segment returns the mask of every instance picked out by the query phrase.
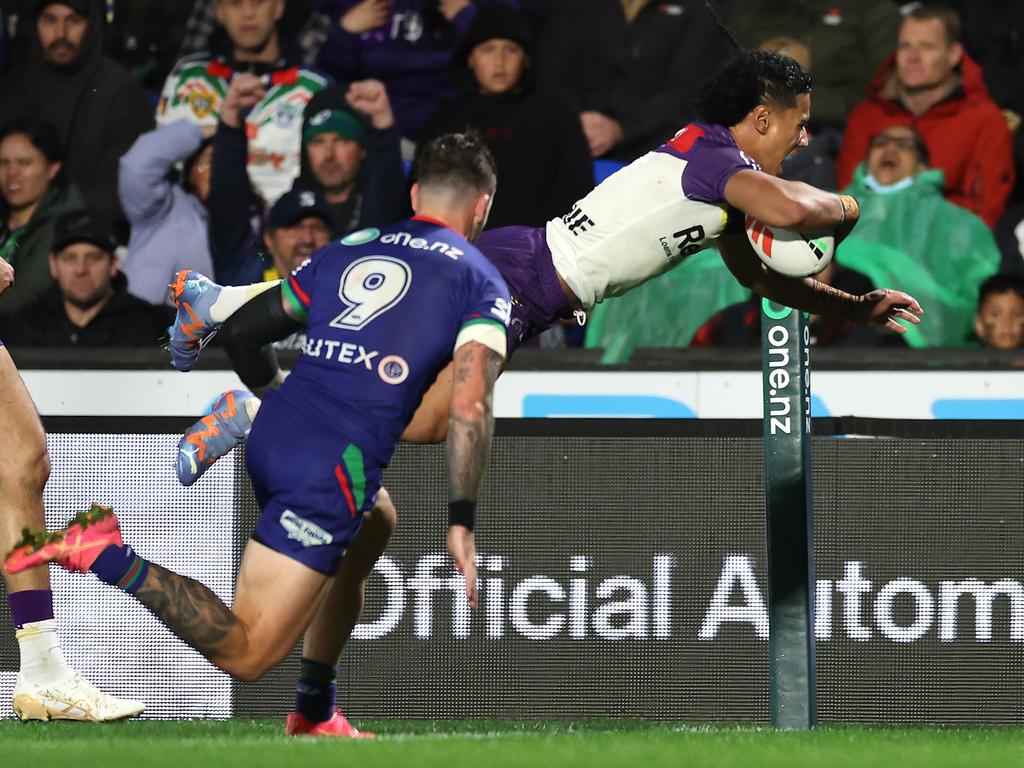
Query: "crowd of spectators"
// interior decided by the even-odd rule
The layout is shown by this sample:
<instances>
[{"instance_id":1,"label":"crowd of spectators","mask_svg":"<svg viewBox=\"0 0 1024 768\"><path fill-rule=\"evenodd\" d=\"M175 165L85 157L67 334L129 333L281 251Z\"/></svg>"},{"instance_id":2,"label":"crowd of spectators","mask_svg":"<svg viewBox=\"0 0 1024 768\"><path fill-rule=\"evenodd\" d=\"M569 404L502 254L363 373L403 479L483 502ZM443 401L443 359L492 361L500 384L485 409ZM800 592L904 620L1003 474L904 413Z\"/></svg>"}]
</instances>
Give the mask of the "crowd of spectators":
<instances>
[{"instance_id":1,"label":"crowd of spectators","mask_svg":"<svg viewBox=\"0 0 1024 768\"><path fill-rule=\"evenodd\" d=\"M332 239L409 214L407 169L417 144L444 132L471 129L480 133L497 159L499 186L489 226L541 225L567 212L604 172L654 149L692 119L696 87L730 55L730 43L698 0L0 0L0 256L16 269L16 284L0 297L0 336L10 345L156 346L168 321L167 287L178 269L196 269L227 285L278 278ZM1014 348L1024 344L1024 128L1024 3L1013 0L937 5L881 0L717 0L716 5L742 44L783 53L799 60L814 76L809 146L788 160L783 174L858 197L863 216L822 280L857 293L885 283L917 295L930 314L902 340L817 317L812 323L816 343L823 345ZM756 343L756 305L713 254L696 254L687 264L593 312L586 343L622 352L644 345L741 346Z\"/></svg>"}]
</instances>

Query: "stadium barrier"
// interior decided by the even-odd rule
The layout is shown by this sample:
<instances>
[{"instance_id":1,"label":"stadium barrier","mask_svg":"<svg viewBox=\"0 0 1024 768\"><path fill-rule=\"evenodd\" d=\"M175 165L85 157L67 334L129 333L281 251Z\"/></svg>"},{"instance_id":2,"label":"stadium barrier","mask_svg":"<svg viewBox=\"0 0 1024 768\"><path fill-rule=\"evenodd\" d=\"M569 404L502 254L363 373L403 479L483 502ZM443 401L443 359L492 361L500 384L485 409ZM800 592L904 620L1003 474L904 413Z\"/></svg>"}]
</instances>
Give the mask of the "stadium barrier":
<instances>
[{"instance_id":1,"label":"stadium barrier","mask_svg":"<svg viewBox=\"0 0 1024 768\"><path fill-rule=\"evenodd\" d=\"M693 721L769 721L769 692L761 423L747 420L518 420L500 421L478 525L482 589L480 610L471 613L460 597L461 583L444 553L446 483L443 447L401 446L388 472L387 483L399 511L400 528L371 580L365 615L342 661L338 703L354 717L459 718L637 717ZM818 419L814 425L813 451L818 713L821 722L1024 723L1024 425L999 422L887 422L859 419ZM188 419L46 419L54 469L46 495L48 523L60 523L95 499L119 509L126 537L142 555L199 579L230 601L235 566L257 513L239 452L218 464L192 489L178 487L171 464L178 433ZM174 638L132 599L89 578L54 571L58 616L66 655L105 690L146 700L148 717L280 716L292 706L297 654L258 684L235 684ZM8 715L18 656L5 599L0 599L0 715Z\"/></svg>"}]
</instances>

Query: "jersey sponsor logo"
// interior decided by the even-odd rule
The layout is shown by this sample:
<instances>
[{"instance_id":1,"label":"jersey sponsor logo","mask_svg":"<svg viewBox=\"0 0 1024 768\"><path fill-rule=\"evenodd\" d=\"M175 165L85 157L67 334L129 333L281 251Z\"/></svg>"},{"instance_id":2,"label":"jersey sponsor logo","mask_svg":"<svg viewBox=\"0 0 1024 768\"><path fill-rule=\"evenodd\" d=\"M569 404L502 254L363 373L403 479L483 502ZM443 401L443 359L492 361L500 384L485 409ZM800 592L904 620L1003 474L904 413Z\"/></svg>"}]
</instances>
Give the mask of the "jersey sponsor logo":
<instances>
[{"instance_id":1,"label":"jersey sponsor logo","mask_svg":"<svg viewBox=\"0 0 1024 768\"><path fill-rule=\"evenodd\" d=\"M349 234L340 241L342 245L349 246L357 246L366 244L375 240L381 235L380 230L376 228L366 228Z\"/></svg>"},{"instance_id":2,"label":"jersey sponsor logo","mask_svg":"<svg viewBox=\"0 0 1024 768\"><path fill-rule=\"evenodd\" d=\"M455 260L465 254L462 250L442 241L431 242L423 238L413 237L410 233L402 231L387 234L380 238L380 242L384 244L392 244L419 250L437 251Z\"/></svg>"},{"instance_id":3,"label":"jersey sponsor logo","mask_svg":"<svg viewBox=\"0 0 1024 768\"><path fill-rule=\"evenodd\" d=\"M368 350L361 345L352 343L307 337L301 353L307 356L336 362L343 365L361 365L368 371L373 371L373 361L380 356L380 352Z\"/></svg>"},{"instance_id":4,"label":"jersey sponsor logo","mask_svg":"<svg viewBox=\"0 0 1024 768\"><path fill-rule=\"evenodd\" d=\"M502 298L497 298L494 305L491 309L491 314L500 320L506 327L510 324L512 308L511 303Z\"/></svg>"},{"instance_id":5,"label":"jersey sponsor logo","mask_svg":"<svg viewBox=\"0 0 1024 768\"><path fill-rule=\"evenodd\" d=\"M333 540L332 534L315 524L300 517L290 510L286 509L279 518L279 523L286 532L288 538L297 541L305 548L330 544Z\"/></svg>"},{"instance_id":6,"label":"jersey sponsor logo","mask_svg":"<svg viewBox=\"0 0 1024 768\"><path fill-rule=\"evenodd\" d=\"M409 372L409 365L403 358L397 355L390 355L381 359L377 369L379 377L386 383L392 385L397 385L403 382L408 378Z\"/></svg>"},{"instance_id":7,"label":"jersey sponsor logo","mask_svg":"<svg viewBox=\"0 0 1024 768\"><path fill-rule=\"evenodd\" d=\"M392 16L390 32L390 40L402 40L414 44L419 42L424 35L425 25L422 15L418 11L413 10L409 11L395 11Z\"/></svg>"},{"instance_id":8,"label":"jersey sponsor logo","mask_svg":"<svg viewBox=\"0 0 1024 768\"><path fill-rule=\"evenodd\" d=\"M569 214L562 217L563 222L571 233L575 236L585 233L590 229L595 226L595 222L581 210L578 204L575 204Z\"/></svg>"},{"instance_id":9,"label":"jersey sponsor logo","mask_svg":"<svg viewBox=\"0 0 1024 768\"><path fill-rule=\"evenodd\" d=\"M707 237L704 229L700 224L689 228L675 232L670 237L664 236L658 238L667 259L672 261L686 257L702 249L702 241Z\"/></svg>"}]
</instances>

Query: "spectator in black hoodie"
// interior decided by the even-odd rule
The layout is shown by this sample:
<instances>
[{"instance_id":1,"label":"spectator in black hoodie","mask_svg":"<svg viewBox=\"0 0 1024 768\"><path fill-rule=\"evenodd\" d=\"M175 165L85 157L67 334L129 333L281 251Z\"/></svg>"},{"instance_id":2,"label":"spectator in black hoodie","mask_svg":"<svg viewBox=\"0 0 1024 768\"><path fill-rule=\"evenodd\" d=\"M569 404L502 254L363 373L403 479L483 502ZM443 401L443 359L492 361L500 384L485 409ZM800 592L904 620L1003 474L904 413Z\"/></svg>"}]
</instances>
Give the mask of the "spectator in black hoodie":
<instances>
[{"instance_id":1,"label":"spectator in black hoodie","mask_svg":"<svg viewBox=\"0 0 1024 768\"><path fill-rule=\"evenodd\" d=\"M489 227L516 225L540 226L567 211L594 186L593 166L587 142L576 114L561 102L536 92L533 86L532 67L533 48L530 29L524 17L513 8L502 5L482 6L468 29L465 41L454 61L455 76L464 93L460 99L441 105L433 116L426 135L430 138L446 133L473 130L479 133L496 159L498 174L498 189L489 219Z\"/></svg>"},{"instance_id":2,"label":"spectator in black hoodie","mask_svg":"<svg viewBox=\"0 0 1024 768\"><path fill-rule=\"evenodd\" d=\"M698 86L724 62L729 53L725 36L715 26L702 0L675 0L667 3L650 0L563 0L552 9L540 47L540 85L577 109L594 156L628 162L667 141L695 116L692 101Z\"/></svg>"},{"instance_id":3,"label":"spectator in black hoodie","mask_svg":"<svg viewBox=\"0 0 1024 768\"><path fill-rule=\"evenodd\" d=\"M63 172L84 193L87 203L105 218L127 229L118 196L118 160L142 133L152 129L154 124L151 105L143 88L123 67L103 55L104 0L40 0L35 4L30 59L27 63L11 71L0 84L0 122L29 118L38 119L53 126L65 151Z\"/></svg>"},{"instance_id":4,"label":"spectator in black hoodie","mask_svg":"<svg viewBox=\"0 0 1024 768\"><path fill-rule=\"evenodd\" d=\"M55 282L41 300L17 312L3 331L3 338L11 347L68 346L108 347L117 346L154 346L173 319L173 308L151 305L129 294L125 277L118 270L114 251L118 245L111 226L90 210L66 212L58 221L54 250L50 257L50 270Z\"/></svg>"}]
</instances>

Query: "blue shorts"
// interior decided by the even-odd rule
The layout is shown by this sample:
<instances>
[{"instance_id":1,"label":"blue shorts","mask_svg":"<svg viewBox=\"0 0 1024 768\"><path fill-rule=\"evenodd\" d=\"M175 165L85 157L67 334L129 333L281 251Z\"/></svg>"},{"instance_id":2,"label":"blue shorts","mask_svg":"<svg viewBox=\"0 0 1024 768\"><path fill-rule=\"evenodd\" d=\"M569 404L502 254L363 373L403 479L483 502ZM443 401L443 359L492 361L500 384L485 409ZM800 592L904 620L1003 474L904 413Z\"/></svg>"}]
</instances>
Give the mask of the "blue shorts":
<instances>
[{"instance_id":1,"label":"blue shorts","mask_svg":"<svg viewBox=\"0 0 1024 768\"><path fill-rule=\"evenodd\" d=\"M507 334L509 355L525 341L552 327L560 318L572 317L572 309L558 278L546 240L545 228L510 226L486 231L480 235L475 245L498 270L508 287L512 301L512 312Z\"/></svg>"},{"instance_id":2,"label":"blue shorts","mask_svg":"<svg viewBox=\"0 0 1024 768\"><path fill-rule=\"evenodd\" d=\"M358 445L345 438L343 430L327 428L323 422L293 407L272 391L264 399L247 440L246 460L256 498L261 510L253 536L254 540L319 572L330 575L336 572L347 549L361 528L364 512L373 507L382 481L382 465L364 454Z\"/></svg>"}]
</instances>

